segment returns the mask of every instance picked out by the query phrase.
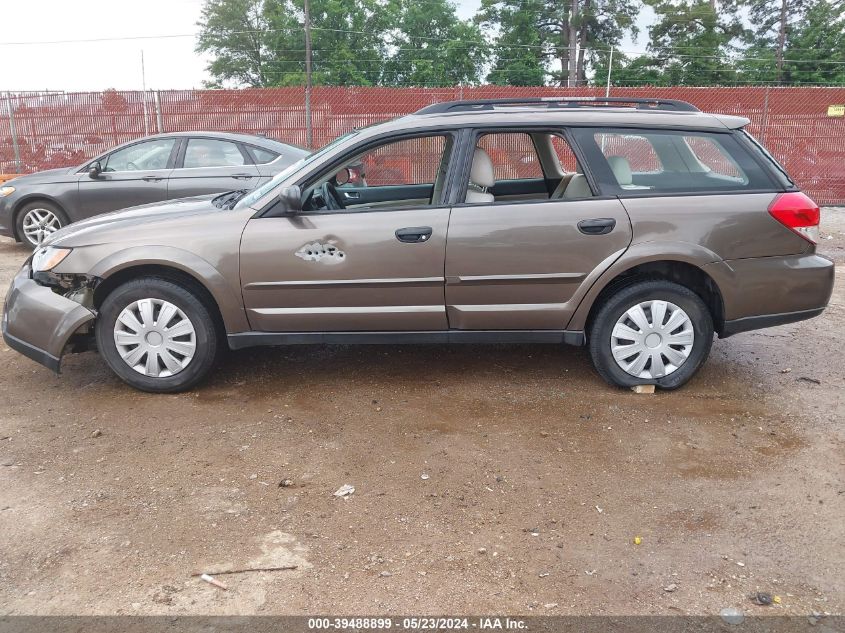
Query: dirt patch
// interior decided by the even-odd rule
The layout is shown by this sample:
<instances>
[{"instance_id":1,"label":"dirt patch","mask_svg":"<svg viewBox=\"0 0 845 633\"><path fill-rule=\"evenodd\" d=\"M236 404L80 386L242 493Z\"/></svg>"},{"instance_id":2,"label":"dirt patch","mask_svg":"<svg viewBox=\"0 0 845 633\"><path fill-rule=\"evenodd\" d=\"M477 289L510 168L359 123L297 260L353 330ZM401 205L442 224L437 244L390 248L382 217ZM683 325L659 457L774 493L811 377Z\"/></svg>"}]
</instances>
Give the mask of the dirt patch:
<instances>
[{"instance_id":1,"label":"dirt patch","mask_svg":"<svg viewBox=\"0 0 845 633\"><path fill-rule=\"evenodd\" d=\"M0 533L0 609L4 614L371 613L712 613L733 605L752 613L841 612L845 601L844 427L845 366L834 351L845 349L845 284L839 281L829 310L813 321L717 340L707 366L689 386L678 392L637 395L605 386L581 349L546 346L336 346L249 350L229 354L211 380L190 394L158 396L134 392L116 379L94 353L69 357L59 377L6 348L0 346ZM293 560L297 570L227 575L227 593L190 576L193 572ZM825 210L822 249L838 257L845 243L845 213ZM7 283L27 252L4 240L0 244L0 282ZM757 589L782 596L781 606L757 607L746 596ZM332 496L346 482L357 489L347 500Z\"/></svg>"}]
</instances>

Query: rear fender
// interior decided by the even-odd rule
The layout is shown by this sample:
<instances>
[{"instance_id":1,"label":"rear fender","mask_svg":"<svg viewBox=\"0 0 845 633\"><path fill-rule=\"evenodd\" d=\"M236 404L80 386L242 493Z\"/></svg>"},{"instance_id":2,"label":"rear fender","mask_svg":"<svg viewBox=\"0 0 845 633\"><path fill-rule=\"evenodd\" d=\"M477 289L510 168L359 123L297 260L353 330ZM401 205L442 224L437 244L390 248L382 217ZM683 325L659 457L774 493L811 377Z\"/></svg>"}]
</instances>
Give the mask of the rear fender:
<instances>
[{"instance_id":1,"label":"rear fender","mask_svg":"<svg viewBox=\"0 0 845 633\"><path fill-rule=\"evenodd\" d=\"M709 266L706 271L720 289L727 280L730 270L715 253L704 247L696 244L683 242L664 242L654 241L635 244L627 249L624 254L606 269L585 292L576 310L566 327L567 330L585 330L591 309L601 291L611 283L620 275L636 266L651 262L666 261L676 261L692 265L702 270L709 264L718 264Z\"/></svg>"}]
</instances>

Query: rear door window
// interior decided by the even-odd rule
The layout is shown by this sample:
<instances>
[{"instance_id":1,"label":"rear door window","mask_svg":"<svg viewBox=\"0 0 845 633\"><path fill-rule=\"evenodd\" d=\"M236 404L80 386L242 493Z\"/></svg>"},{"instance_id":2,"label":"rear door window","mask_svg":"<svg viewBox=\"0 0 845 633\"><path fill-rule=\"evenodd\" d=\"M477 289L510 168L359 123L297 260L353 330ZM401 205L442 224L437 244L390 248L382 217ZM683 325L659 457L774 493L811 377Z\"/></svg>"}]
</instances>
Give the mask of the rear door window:
<instances>
[{"instance_id":1,"label":"rear door window","mask_svg":"<svg viewBox=\"0 0 845 633\"><path fill-rule=\"evenodd\" d=\"M477 141L477 147L483 150L490 156L494 170L495 181L510 180L544 179L544 175L537 153L529 133L490 133L483 136Z\"/></svg>"},{"instance_id":2,"label":"rear door window","mask_svg":"<svg viewBox=\"0 0 845 633\"><path fill-rule=\"evenodd\" d=\"M232 142L205 138L192 138L188 141L183 164L183 168L201 168L235 166L243 165L247 162L238 145Z\"/></svg>"},{"instance_id":3,"label":"rear door window","mask_svg":"<svg viewBox=\"0 0 845 633\"><path fill-rule=\"evenodd\" d=\"M732 134L680 131L608 129L582 129L574 131L580 142L592 149L591 154L604 160L609 187L626 194L720 192L725 191L771 189L773 183Z\"/></svg>"}]
</instances>

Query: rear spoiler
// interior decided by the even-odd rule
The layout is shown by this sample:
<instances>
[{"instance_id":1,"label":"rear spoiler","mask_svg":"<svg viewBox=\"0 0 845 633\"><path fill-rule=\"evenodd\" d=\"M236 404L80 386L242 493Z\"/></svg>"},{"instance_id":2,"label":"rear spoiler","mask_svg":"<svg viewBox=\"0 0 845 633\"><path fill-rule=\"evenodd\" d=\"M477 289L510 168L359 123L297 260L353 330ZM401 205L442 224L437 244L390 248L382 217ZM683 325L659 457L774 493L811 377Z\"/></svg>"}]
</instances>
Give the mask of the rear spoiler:
<instances>
[{"instance_id":1,"label":"rear spoiler","mask_svg":"<svg viewBox=\"0 0 845 633\"><path fill-rule=\"evenodd\" d=\"M711 115L724 125L727 129L740 129L750 124L750 119L738 116L717 114L713 114Z\"/></svg>"}]
</instances>

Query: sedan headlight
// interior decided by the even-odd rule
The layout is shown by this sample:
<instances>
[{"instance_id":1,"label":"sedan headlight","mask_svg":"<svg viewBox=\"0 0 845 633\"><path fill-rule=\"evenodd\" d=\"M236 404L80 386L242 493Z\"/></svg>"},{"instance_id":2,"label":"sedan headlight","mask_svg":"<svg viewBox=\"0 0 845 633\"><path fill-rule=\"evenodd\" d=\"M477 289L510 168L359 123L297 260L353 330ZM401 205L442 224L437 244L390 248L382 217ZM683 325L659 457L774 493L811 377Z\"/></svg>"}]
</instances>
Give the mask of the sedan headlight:
<instances>
[{"instance_id":1,"label":"sedan headlight","mask_svg":"<svg viewBox=\"0 0 845 633\"><path fill-rule=\"evenodd\" d=\"M15 187L11 186L4 186L0 187L0 198L9 196L10 195L15 192Z\"/></svg>"},{"instance_id":2,"label":"sedan headlight","mask_svg":"<svg viewBox=\"0 0 845 633\"><path fill-rule=\"evenodd\" d=\"M70 254L72 249L53 247L40 247L35 251L32 257L32 270L35 272L44 272L49 271L59 264Z\"/></svg>"}]
</instances>

